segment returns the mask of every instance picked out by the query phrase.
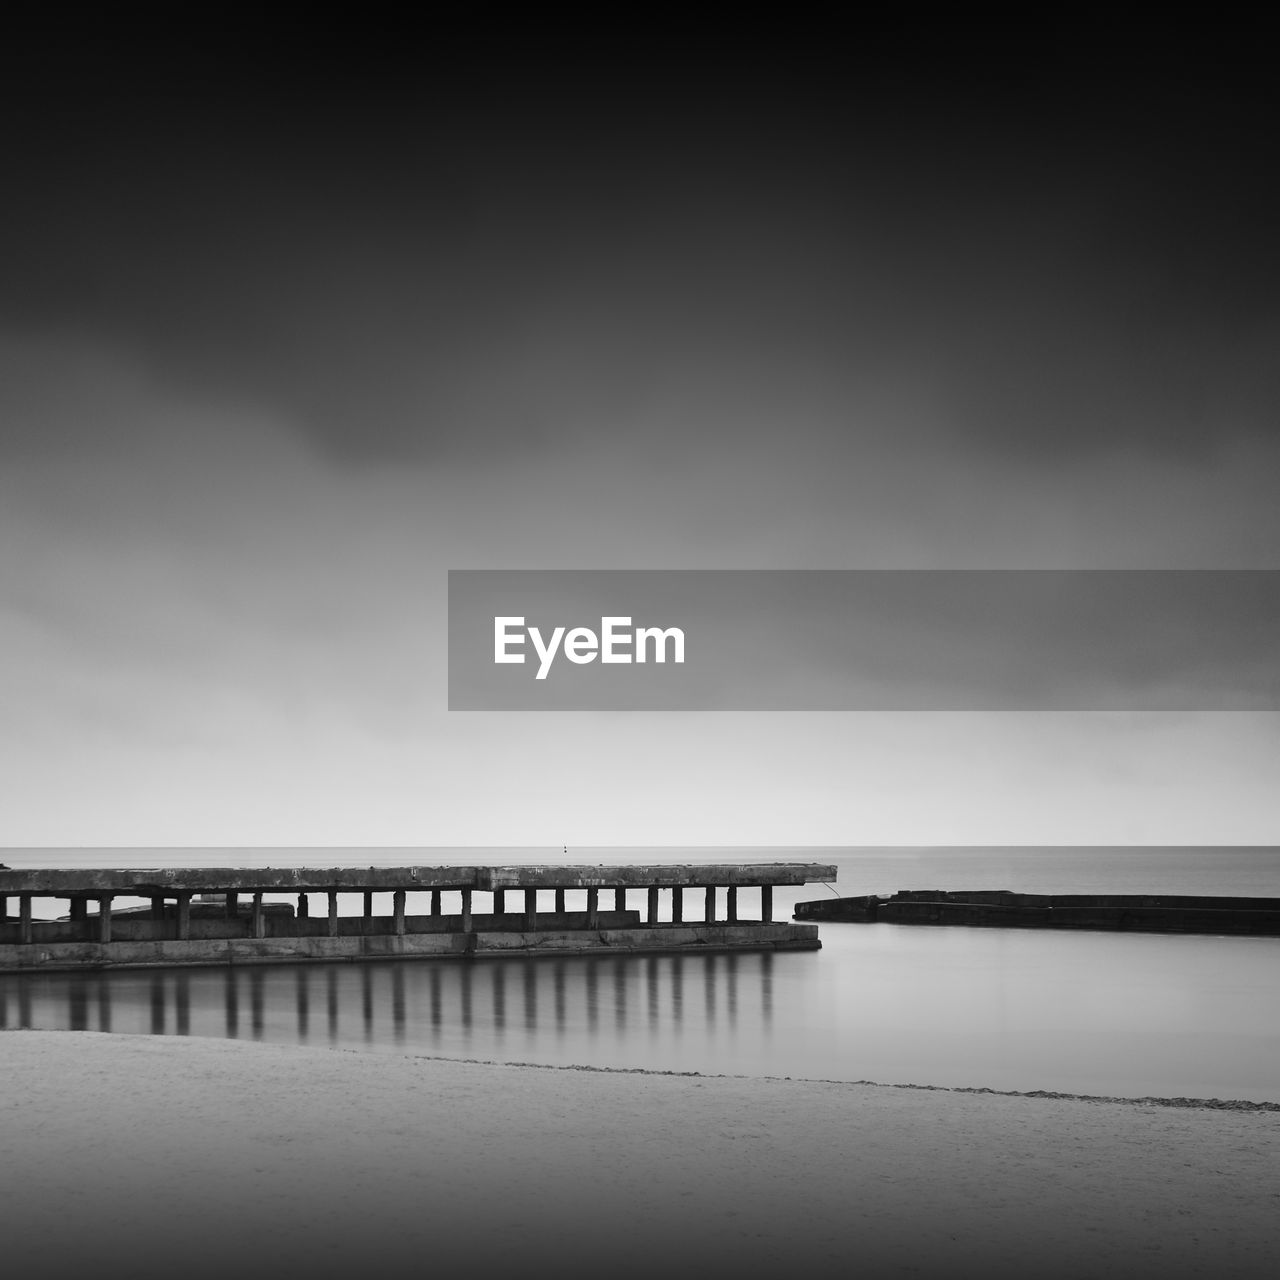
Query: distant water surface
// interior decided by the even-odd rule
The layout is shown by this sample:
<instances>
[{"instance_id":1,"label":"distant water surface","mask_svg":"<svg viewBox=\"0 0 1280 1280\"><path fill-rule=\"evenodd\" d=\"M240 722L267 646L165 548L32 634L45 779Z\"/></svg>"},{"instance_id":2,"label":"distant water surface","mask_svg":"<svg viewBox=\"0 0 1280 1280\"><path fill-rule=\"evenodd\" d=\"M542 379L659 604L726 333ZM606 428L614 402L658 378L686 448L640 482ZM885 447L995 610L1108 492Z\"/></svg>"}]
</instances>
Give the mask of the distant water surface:
<instances>
[{"instance_id":1,"label":"distant water surface","mask_svg":"<svg viewBox=\"0 0 1280 1280\"><path fill-rule=\"evenodd\" d=\"M1142 1096L1191 1096L1280 1101L1280 939L822 924L822 950L813 953L555 958L308 965L0 977L0 1025L214 1036L511 1061ZM799 861L836 864L835 885L775 891L775 916L783 919L799 899L913 888L1020 890L1034 892L1164 892L1280 897L1280 850L1273 848L668 848L468 849L7 850L0 860L16 866L296 866ZM358 895L343 895L343 911L359 911ZM743 916L753 914L755 894L743 893Z\"/></svg>"}]
</instances>

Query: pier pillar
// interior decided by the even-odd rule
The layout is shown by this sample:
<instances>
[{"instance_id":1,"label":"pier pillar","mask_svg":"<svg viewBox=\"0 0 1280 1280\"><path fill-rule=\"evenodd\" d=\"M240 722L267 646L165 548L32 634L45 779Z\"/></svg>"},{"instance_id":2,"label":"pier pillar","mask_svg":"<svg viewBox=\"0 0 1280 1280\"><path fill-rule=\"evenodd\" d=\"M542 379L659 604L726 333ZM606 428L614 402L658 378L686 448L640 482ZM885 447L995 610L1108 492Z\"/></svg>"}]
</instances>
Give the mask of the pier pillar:
<instances>
[{"instance_id":1,"label":"pier pillar","mask_svg":"<svg viewBox=\"0 0 1280 1280\"><path fill-rule=\"evenodd\" d=\"M537 889L527 887L524 891L525 907L525 917L524 926L525 930L531 932L536 929L536 920L537 910L536 901Z\"/></svg>"},{"instance_id":2,"label":"pier pillar","mask_svg":"<svg viewBox=\"0 0 1280 1280\"><path fill-rule=\"evenodd\" d=\"M599 927L599 915L598 904L599 890L595 887L588 887L587 892L587 911L586 928L595 929Z\"/></svg>"},{"instance_id":3,"label":"pier pillar","mask_svg":"<svg viewBox=\"0 0 1280 1280\"><path fill-rule=\"evenodd\" d=\"M566 910L565 899L565 889L559 888L554 891L554 912L563 914Z\"/></svg>"},{"instance_id":4,"label":"pier pillar","mask_svg":"<svg viewBox=\"0 0 1280 1280\"><path fill-rule=\"evenodd\" d=\"M761 917L762 923L768 923L772 922L772 895L773 887L770 885L761 886Z\"/></svg>"},{"instance_id":5,"label":"pier pillar","mask_svg":"<svg viewBox=\"0 0 1280 1280\"><path fill-rule=\"evenodd\" d=\"M403 936L405 932L405 916L406 890L400 889L393 892L393 929L396 936Z\"/></svg>"},{"instance_id":6,"label":"pier pillar","mask_svg":"<svg viewBox=\"0 0 1280 1280\"><path fill-rule=\"evenodd\" d=\"M225 915L227 919L235 919L238 913L238 894L234 892L227 892L225 902Z\"/></svg>"},{"instance_id":7,"label":"pier pillar","mask_svg":"<svg viewBox=\"0 0 1280 1280\"><path fill-rule=\"evenodd\" d=\"M430 909L431 916L440 916L442 913L442 891L437 888L431 890Z\"/></svg>"},{"instance_id":8,"label":"pier pillar","mask_svg":"<svg viewBox=\"0 0 1280 1280\"><path fill-rule=\"evenodd\" d=\"M464 887L461 891L462 903L462 916L461 923L462 931L468 933L472 931L472 897L473 889Z\"/></svg>"},{"instance_id":9,"label":"pier pillar","mask_svg":"<svg viewBox=\"0 0 1280 1280\"><path fill-rule=\"evenodd\" d=\"M309 918L309 896L305 892L298 895L297 918Z\"/></svg>"},{"instance_id":10,"label":"pier pillar","mask_svg":"<svg viewBox=\"0 0 1280 1280\"><path fill-rule=\"evenodd\" d=\"M161 895L151 895L151 919L154 921L163 920L165 909L165 898Z\"/></svg>"},{"instance_id":11,"label":"pier pillar","mask_svg":"<svg viewBox=\"0 0 1280 1280\"><path fill-rule=\"evenodd\" d=\"M705 891L705 903L704 914L705 922L710 924L715 922L716 897L716 891L715 886L706 886Z\"/></svg>"},{"instance_id":12,"label":"pier pillar","mask_svg":"<svg viewBox=\"0 0 1280 1280\"><path fill-rule=\"evenodd\" d=\"M24 893L19 896L20 943L30 944L32 940L32 894Z\"/></svg>"},{"instance_id":13,"label":"pier pillar","mask_svg":"<svg viewBox=\"0 0 1280 1280\"><path fill-rule=\"evenodd\" d=\"M328 890L328 937L334 937L338 936L338 894L336 890Z\"/></svg>"},{"instance_id":14,"label":"pier pillar","mask_svg":"<svg viewBox=\"0 0 1280 1280\"><path fill-rule=\"evenodd\" d=\"M99 898L99 921L98 942L106 944L112 941L112 909L113 895L104 895Z\"/></svg>"},{"instance_id":15,"label":"pier pillar","mask_svg":"<svg viewBox=\"0 0 1280 1280\"><path fill-rule=\"evenodd\" d=\"M70 903L70 919L73 921L85 921L87 918L87 899L81 896L71 898Z\"/></svg>"},{"instance_id":16,"label":"pier pillar","mask_svg":"<svg viewBox=\"0 0 1280 1280\"><path fill-rule=\"evenodd\" d=\"M615 896L615 911L626 911L626 897L627 891L625 887L619 887L614 890Z\"/></svg>"},{"instance_id":17,"label":"pier pillar","mask_svg":"<svg viewBox=\"0 0 1280 1280\"><path fill-rule=\"evenodd\" d=\"M493 892L493 910L496 915L501 915L505 913L505 889L495 889Z\"/></svg>"},{"instance_id":18,"label":"pier pillar","mask_svg":"<svg viewBox=\"0 0 1280 1280\"><path fill-rule=\"evenodd\" d=\"M190 892L178 892L177 897L177 940L190 940L190 907L192 895Z\"/></svg>"},{"instance_id":19,"label":"pier pillar","mask_svg":"<svg viewBox=\"0 0 1280 1280\"><path fill-rule=\"evenodd\" d=\"M263 904L263 892L255 892L253 896L252 915L252 936L256 939L262 939L265 935Z\"/></svg>"},{"instance_id":20,"label":"pier pillar","mask_svg":"<svg viewBox=\"0 0 1280 1280\"><path fill-rule=\"evenodd\" d=\"M0 895L0 923L7 921L8 915L8 897L5 895Z\"/></svg>"},{"instance_id":21,"label":"pier pillar","mask_svg":"<svg viewBox=\"0 0 1280 1280\"><path fill-rule=\"evenodd\" d=\"M646 921L649 926L655 926L658 922L659 887L655 885L649 887L647 895L647 910Z\"/></svg>"},{"instance_id":22,"label":"pier pillar","mask_svg":"<svg viewBox=\"0 0 1280 1280\"><path fill-rule=\"evenodd\" d=\"M726 919L729 924L737 923L737 887L733 885L727 886L726 897Z\"/></svg>"},{"instance_id":23,"label":"pier pillar","mask_svg":"<svg viewBox=\"0 0 1280 1280\"><path fill-rule=\"evenodd\" d=\"M365 890L363 897L363 915L366 920L372 918L373 914L373 891Z\"/></svg>"},{"instance_id":24,"label":"pier pillar","mask_svg":"<svg viewBox=\"0 0 1280 1280\"><path fill-rule=\"evenodd\" d=\"M683 922L683 888L680 886L673 886L672 891L672 924L679 924Z\"/></svg>"}]
</instances>

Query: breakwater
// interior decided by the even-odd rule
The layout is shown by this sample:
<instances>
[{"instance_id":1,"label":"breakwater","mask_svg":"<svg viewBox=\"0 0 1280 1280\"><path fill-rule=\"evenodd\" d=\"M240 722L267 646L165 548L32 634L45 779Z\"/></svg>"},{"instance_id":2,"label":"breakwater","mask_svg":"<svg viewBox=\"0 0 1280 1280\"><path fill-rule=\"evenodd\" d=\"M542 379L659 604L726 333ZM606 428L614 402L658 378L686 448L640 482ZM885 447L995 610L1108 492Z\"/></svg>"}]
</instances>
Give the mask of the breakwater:
<instances>
[{"instance_id":1,"label":"breakwater","mask_svg":"<svg viewBox=\"0 0 1280 1280\"><path fill-rule=\"evenodd\" d=\"M797 902L794 914L797 920L812 921L1125 931L1235 935L1280 936L1280 899L1184 895L1134 895L1034 894L1000 890L978 891L905 890L889 896L867 895Z\"/></svg>"},{"instance_id":2,"label":"breakwater","mask_svg":"<svg viewBox=\"0 0 1280 1280\"><path fill-rule=\"evenodd\" d=\"M695 865L304 868L0 869L0 971L125 968L375 959L416 959L545 954L814 949L820 946L816 925L773 920L773 888L834 880L836 867L816 864L772 863ZM359 914L340 914L340 899L353 894L363 897ZM52 903L67 910L49 919ZM410 896L427 910L411 911Z\"/></svg>"}]
</instances>

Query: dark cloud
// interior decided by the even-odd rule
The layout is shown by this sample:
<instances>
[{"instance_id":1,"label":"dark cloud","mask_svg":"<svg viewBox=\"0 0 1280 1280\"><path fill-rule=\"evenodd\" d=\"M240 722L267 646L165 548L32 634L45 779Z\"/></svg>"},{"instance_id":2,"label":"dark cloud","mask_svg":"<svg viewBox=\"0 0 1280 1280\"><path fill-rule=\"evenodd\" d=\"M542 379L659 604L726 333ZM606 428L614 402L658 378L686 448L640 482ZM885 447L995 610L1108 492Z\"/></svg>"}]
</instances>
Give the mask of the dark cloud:
<instances>
[{"instance_id":1,"label":"dark cloud","mask_svg":"<svg viewBox=\"0 0 1280 1280\"><path fill-rule=\"evenodd\" d=\"M0 316L12 329L92 332L137 349L161 375L208 399L253 400L295 422L323 449L345 460L490 458L504 467L624 433L637 417L674 443L690 426L647 413L696 383L781 402L799 384L831 407L823 422L794 420L787 427L838 467L870 429L855 408L868 380L925 388L940 411L927 428L975 449L1036 461L1130 449L1196 460L1232 437L1274 429L1279 391L1271 374L1280 290L1271 185L1280 130L1247 38L1080 32L1047 23L994 30L970 24L935 28L883 19L832 40L759 30L628 33L625 39L575 27L493 37L450 27L420 38L369 22L332 29L247 20L134 28L114 20L84 27L64 22L8 44L5 137L17 181L1 219L9 246ZM705 425L707 447L741 447L723 425Z\"/></svg>"}]
</instances>

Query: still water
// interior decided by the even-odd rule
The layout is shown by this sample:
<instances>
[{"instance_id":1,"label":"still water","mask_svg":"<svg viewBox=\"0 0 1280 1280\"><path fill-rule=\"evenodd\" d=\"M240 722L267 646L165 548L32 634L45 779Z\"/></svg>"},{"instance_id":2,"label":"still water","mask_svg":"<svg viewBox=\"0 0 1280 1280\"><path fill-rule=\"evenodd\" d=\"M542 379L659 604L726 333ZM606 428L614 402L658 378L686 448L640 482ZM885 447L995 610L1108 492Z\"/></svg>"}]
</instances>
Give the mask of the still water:
<instances>
[{"instance_id":1,"label":"still water","mask_svg":"<svg viewBox=\"0 0 1280 1280\"><path fill-rule=\"evenodd\" d=\"M223 1037L491 1060L1140 1096L1199 1096L1280 1102L1280 939L822 924L822 950L811 953L504 959L29 975L0 977L0 1025ZM1280 897L1280 852L1273 849L682 849L557 850L148 850L145 857L116 850L6 850L8 865L369 865L520 862L817 861L837 864L837 884L775 892L777 919L803 898L915 888L1208 893Z\"/></svg>"}]
</instances>

